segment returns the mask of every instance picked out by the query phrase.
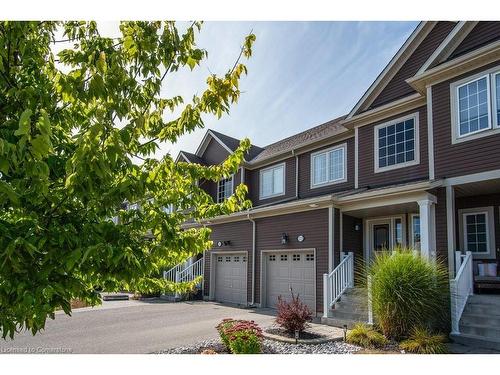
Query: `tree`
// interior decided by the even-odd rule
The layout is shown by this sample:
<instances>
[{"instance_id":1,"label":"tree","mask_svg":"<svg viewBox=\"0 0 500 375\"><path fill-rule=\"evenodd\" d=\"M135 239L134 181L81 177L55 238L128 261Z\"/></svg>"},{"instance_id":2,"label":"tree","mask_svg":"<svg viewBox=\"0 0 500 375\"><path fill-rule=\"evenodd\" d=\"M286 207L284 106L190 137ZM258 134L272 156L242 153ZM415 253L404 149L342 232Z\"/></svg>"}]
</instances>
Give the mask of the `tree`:
<instances>
[{"instance_id":1,"label":"tree","mask_svg":"<svg viewBox=\"0 0 500 375\"><path fill-rule=\"evenodd\" d=\"M207 167L195 164L177 163L168 154L159 161L151 156L162 142L175 142L182 135L204 126L203 117L211 116L221 117L240 96L239 79L248 71L240 60L251 56L255 36L251 33L244 39L240 54L234 66L223 76L209 75L205 91L188 102L178 95L164 96L162 86L165 77L182 69L194 69L207 55L207 51L197 47L195 38L203 25L197 21L184 28L173 22L120 22L120 38L101 37L96 22L1 22L0 29L0 150L0 329L4 338L26 328L35 333L44 327L47 317L53 318L55 309L62 308L67 315L71 313L70 301L75 297L93 305L100 301L95 289L101 287L108 291L170 289L175 287L157 276L166 265L179 262L210 247L210 231L206 228L183 230L182 223L231 213L249 207L245 186L240 185L227 201L217 204L195 184L197 180L218 180L236 172L250 144L247 139L222 165ZM54 56L55 37L62 32L64 40L73 45ZM125 201L142 203L142 210L126 211L120 208ZM176 211L169 214L162 208L175 204ZM115 225L110 218L118 215L123 225Z\"/></svg>"}]
</instances>

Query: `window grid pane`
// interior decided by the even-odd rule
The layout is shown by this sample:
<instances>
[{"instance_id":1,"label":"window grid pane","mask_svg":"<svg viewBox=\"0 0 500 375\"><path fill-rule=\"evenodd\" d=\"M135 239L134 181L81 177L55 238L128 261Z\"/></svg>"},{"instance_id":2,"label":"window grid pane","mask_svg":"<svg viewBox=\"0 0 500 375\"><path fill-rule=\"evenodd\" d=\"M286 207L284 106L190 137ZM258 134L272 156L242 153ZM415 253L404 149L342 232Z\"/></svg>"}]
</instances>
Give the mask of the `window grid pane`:
<instances>
[{"instance_id":1,"label":"window grid pane","mask_svg":"<svg viewBox=\"0 0 500 375\"><path fill-rule=\"evenodd\" d=\"M218 186L218 196L217 194L218 203L220 203L231 196L233 192L232 191L232 177L229 178L220 180Z\"/></svg>"},{"instance_id":2,"label":"window grid pane","mask_svg":"<svg viewBox=\"0 0 500 375\"><path fill-rule=\"evenodd\" d=\"M415 160L415 121L413 118L386 126L378 129L378 144L379 148L378 163L379 168L387 167L398 164L409 162Z\"/></svg>"},{"instance_id":3,"label":"window grid pane","mask_svg":"<svg viewBox=\"0 0 500 375\"><path fill-rule=\"evenodd\" d=\"M467 245L467 250L473 252L488 252L487 245L486 218L486 214L482 213L478 214L469 214L465 215L465 238Z\"/></svg>"},{"instance_id":4,"label":"window grid pane","mask_svg":"<svg viewBox=\"0 0 500 375\"><path fill-rule=\"evenodd\" d=\"M345 179L344 163L345 159L344 153L345 151L344 147L342 147L315 155L314 155L312 160L313 166L313 185L320 185Z\"/></svg>"},{"instance_id":5,"label":"window grid pane","mask_svg":"<svg viewBox=\"0 0 500 375\"><path fill-rule=\"evenodd\" d=\"M496 102L496 110L497 126L500 126L500 73L497 73L495 76L495 82Z\"/></svg>"},{"instance_id":6,"label":"window grid pane","mask_svg":"<svg viewBox=\"0 0 500 375\"><path fill-rule=\"evenodd\" d=\"M284 167L285 166L282 165L266 170L261 173L262 185L261 190L261 195L263 198L268 197L275 195L279 195L284 193Z\"/></svg>"},{"instance_id":7,"label":"window grid pane","mask_svg":"<svg viewBox=\"0 0 500 375\"><path fill-rule=\"evenodd\" d=\"M314 164L314 184L319 184L326 183L327 181L327 171L326 166L327 162L326 158L326 154L320 154L313 157Z\"/></svg>"},{"instance_id":8,"label":"window grid pane","mask_svg":"<svg viewBox=\"0 0 500 375\"><path fill-rule=\"evenodd\" d=\"M483 77L479 79L459 87L458 92L459 124L459 134L464 135L489 128L488 85L488 77Z\"/></svg>"}]
</instances>

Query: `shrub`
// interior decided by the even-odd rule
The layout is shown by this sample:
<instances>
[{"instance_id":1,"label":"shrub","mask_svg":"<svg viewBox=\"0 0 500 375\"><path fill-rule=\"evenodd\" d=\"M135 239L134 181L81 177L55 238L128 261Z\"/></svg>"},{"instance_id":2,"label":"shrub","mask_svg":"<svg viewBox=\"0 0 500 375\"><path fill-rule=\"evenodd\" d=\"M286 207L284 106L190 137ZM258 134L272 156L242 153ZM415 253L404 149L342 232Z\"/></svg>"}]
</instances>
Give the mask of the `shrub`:
<instances>
[{"instance_id":1,"label":"shrub","mask_svg":"<svg viewBox=\"0 0 500 375\"><path fill-rule=\"evenodd\" d=\"M431 333L428 329L424 328L414 328L409 338L401 343L400 344L400 349L407 351L405 352L420 354L443 354L447 353L447 348L445 344L446 340L446 336L442 334L435 334Z\"/></svg>"},{"instance_id":2,"label":"shrub","mask_svg":"<svg viewBox=\"0 0 500 375\"><path fill-rule=\"evenodd\" d=\"M388 344L388 340L380 333L376 331L372 328L364 324L360 323L354 326L352 330L347 333L346 341L351 344L360 346L366 348L380 348Z\"/></svg>"},{"instance_id":3,"label":"shrub","mask_svg":"<svg viewBox=\"0 0 500 375\"><path fill-rule=\"evenodd\" d=\"M312 321L312 312L309 307L300 301L299 295L295 296L292 291L291 295L292 299L289 303L280 296L278 298L276 323L288 332L294 334L297 329L301 333L306 328L307 322Z\"/></svg>"},{"instance_id":4,"label":"shrub","mask_svg":"<svg viewBox=\"0 0 500 375\"><path fill-rule=\"evenodd\" d=\"M228 319L224 319L217 327L221 340L230 352L234 354L256 354L261 352L262 342L263 337L261 328L253 321Z\"/></svg>"},{"instance_id":5,"label":"shrub","mask_svg":"<svg viewBox=\"0 0 500 375\"><path fill-rule=\"evenodd\" d=\"M442 328L448 318L449 296L447 268L438 262L431 262L407 250L403 249L393 254L381 253L376 255L368 270L368 274L371 278L371 300L374 317L383 334L387 337L397 340L408 337L414 327Z\"/></svg>"}]
</instances>

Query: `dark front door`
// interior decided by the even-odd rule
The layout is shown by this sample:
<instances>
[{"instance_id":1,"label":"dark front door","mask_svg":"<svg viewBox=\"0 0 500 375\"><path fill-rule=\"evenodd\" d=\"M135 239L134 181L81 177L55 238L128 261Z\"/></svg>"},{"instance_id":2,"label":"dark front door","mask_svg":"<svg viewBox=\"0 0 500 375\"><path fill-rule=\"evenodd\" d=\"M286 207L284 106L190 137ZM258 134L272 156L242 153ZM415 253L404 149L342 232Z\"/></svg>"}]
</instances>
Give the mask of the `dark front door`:
<instances>
[{"instance_id":1,"label":"dark front door","mask_svg":"<svg viewBox=\"0 0 500 375\"><path fill-rule=\"evenodd\" d=\"M386 250L390 249L390 224L377 224L373 226L373 251L379 251Z\"/></svg>"}]
</instances>

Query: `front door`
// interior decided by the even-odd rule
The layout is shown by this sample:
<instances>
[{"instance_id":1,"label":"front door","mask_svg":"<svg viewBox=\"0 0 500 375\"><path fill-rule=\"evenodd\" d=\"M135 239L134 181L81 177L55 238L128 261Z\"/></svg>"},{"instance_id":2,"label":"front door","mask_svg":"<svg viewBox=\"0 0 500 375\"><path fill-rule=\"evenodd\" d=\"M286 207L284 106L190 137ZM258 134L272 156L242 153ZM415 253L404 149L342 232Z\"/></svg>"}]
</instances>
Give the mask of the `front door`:
<instances>
[{"instance_id":1,"label":"front door","mask_svg":"<svg viewBox=\"0 0 500 375\"><path fill-rule=\"evenodd\" d=\"M392 217L388 218L374 219L369 220L367 241L366 245L368 250L367 257L369 259L373 259L374 255L380 252L392 251L397 246L404 245L404 222L402 217Z\"/></svg>"},{"instance_id":2,"label":"front door","mask_svg":"<svg viewBox=\"0 0 500 375\"><path fill-rule=\"evenodd\" d=\"M390 250L390 224L374 224L373 227L373 250L377 252L379 251Z\"/></svg>"}]
</instances>

